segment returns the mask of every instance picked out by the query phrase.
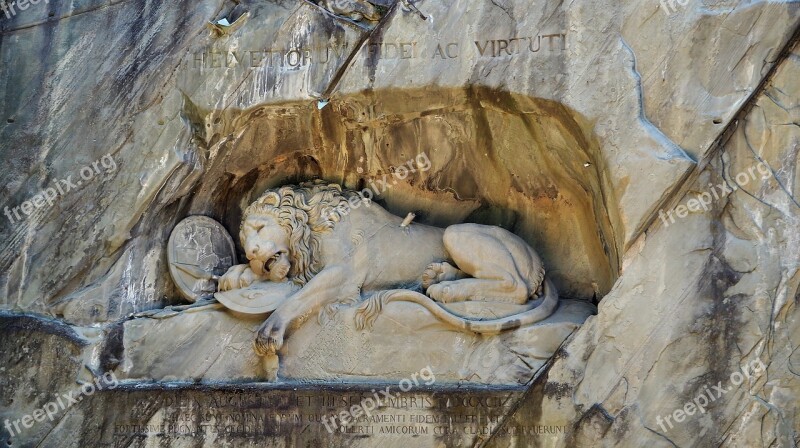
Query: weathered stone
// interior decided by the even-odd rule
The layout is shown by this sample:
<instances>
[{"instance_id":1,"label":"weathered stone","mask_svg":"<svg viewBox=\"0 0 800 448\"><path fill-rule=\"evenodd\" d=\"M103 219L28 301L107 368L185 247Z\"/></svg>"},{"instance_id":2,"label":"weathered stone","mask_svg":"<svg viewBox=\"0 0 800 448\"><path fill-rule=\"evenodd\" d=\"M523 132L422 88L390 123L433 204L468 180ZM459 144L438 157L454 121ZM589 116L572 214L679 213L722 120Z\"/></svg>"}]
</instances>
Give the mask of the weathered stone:
<instances>
[{"instance_id":1,"label":"weathered stone","mask_svg":"<svg viewBox=\"0 0 800 448\"><path fill-rule=\"evenodd\" d=\"M356 307L344 308L322 325L314 319L291 334L284 349L280 351L280 372L276 360L257 356L252 347L256 332L264 318L247 318L220 308L184 311L170 315L133 319L124 324L123 357L115 373L118 378L127 380L190 381L258 380L283 382L316 381L402 380L410 373L429 365L441 383L460 382L501 385L526 383L568 336L595 310L584 301L566 300L552 316L537 324L493 337L464 334L439 321L418 305L403 303L391 304L377 320L372 330L357 331L354 326ZM420 345L419 340L426 335L437 338L435 344Z\"/></svg>"},{"instance_id":2,"label":"weathered stone","mask_svg":"<svg viewBox=\"0 0 800 448\"><path fill-rule=\"evenodd\" d=\"M521 0L373 1L222 0L98 2L0 2L0 140L2 211L0 230L0 424L0 443L12 446L208 446L252 444L334 446L796 446L798 442L799 248L800 51L797 46L800 9L794 1L533 2ZM168 275L167 238L186 215L206 215L221 223L234 237L241 261L245 251L237 237L243 209L269 188L319 178L356 190L383 184L377 203L400 218L414 211L415 222L442 227L469 222L499 226L520 237L539 254L560 294L561 308L545 322L489 337L455 332L413 304L389 304L368 331L354 328L355 306L317 316L291 331L277 358L255 356L252 343L265 316L251 319L206 301L188 308ZM431 434L364 433L394 424L360 425L363 430L329 436L318 419L390 381L405 379L427 367L436 367L438 383L401 395L409 400L379 410L388 417L422 415ZM111 372L125 380L20 432L8 428L68 393ZM416 412L411 402L505 397L502 406L430 406ZM258 418L263 427L197 432L236 414ZM395 169L424 153L431 169L396 180ZM277 399L267 405L228 404L245 395ZM482 318L515 313L518 307L481 308ZM716 389L729 388L698 411L689 407ZM279 425L283 416L303 415L313 421ZM298 404L299 397L319 399L321 404Z\"/></svg>"},{"instance_id":3,"label":"weathered stone","mask_svg":"<svg viewBox=\"0 0 800 448\"><path fill-rule=\"evenodd\" d=\"M795 46L745 115L741 116L730 140L714 156L708 167L694 175L687 193L681 196L625 256L625 269L612 292L601 301L598 314L576 332L548 372L531 391L515 420L539 424L569 423L573 429L559 441L569 446L603 438L605 446L623 445L632 440L654 446L762 445L793 446L797 441L800 416L796 412L800 387L793 365L800 328L797 315L800 296L798 233L800 218L797 181L797 154L800 143L796 99L800 93L800 47ZM711 199L706 207L681 218L675 213L706 193ZM689 403L696 405L708 401L704 412L689 408L690 415L674 415Z\"/></svg>"}]
</instances>

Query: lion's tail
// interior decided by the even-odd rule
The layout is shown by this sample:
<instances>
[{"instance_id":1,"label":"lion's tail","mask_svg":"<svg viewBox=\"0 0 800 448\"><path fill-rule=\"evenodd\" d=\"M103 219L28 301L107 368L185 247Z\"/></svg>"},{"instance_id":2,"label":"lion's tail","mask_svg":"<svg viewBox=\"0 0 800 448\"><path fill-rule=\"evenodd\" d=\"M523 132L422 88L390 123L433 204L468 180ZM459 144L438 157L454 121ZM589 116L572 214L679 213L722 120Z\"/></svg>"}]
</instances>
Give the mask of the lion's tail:
<instances>
[{"instance_id":1,"label":"lion's tail","mask_svg":"<svg viewBox=\"0 0 800 448\"><path fill-rule=\"evenodd\" d=\"M441 321L462 330L478 333L497 333L507 330L517 328L544 320L554 312L558 305L558 295L556 289L549 280L544 279L544 298L539 305L532 309L506 317L488 320L475 320L465 319L451 313L426 295L413 291L400 289L381 291L376 293L359 306L355 316L356 326L359 330L372 327L375 320L386 304L395 301L402 301L415 303L424 307Z\"/></svg>"}]
</instances>

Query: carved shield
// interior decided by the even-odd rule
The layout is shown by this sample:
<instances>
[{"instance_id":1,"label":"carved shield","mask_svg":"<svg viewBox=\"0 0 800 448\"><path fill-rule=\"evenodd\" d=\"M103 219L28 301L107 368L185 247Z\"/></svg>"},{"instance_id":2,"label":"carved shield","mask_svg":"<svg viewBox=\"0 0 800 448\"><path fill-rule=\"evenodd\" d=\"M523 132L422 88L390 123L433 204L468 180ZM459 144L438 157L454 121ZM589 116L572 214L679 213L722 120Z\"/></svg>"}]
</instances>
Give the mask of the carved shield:
<instances>
[{"instance_id":1,"label":"carved shield","mask_svg":"<svg viewBox=\"0 0 800 448\"><path fill-rule=\"evenodd\" d=\"M167 254L170 274L179 292L190 302L194 302L201 298L211 297L217 291L217 279L236 263L235 248L233 241L230 235L220 223L206 216L190 216L181 221L173 230L169 239Z\"/></svg>"}]
</instances>

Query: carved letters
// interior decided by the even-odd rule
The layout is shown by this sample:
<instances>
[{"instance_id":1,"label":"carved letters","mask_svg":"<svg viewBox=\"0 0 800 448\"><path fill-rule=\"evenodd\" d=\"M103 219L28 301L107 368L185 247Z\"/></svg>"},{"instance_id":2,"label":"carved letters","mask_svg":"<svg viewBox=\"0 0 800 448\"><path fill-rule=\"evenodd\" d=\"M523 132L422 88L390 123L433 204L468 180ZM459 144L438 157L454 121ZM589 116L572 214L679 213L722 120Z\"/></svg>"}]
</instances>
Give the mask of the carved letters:
<instances>
[{"instance_id":1,"label":"carved letters","mask_svg":"<svg viewBox=\"0 0 800 448\"><path fill-rule=\"evenodd\" d=\"M478 39L462 42L406 42L400 41L368 42L363 45L360 51L370 59L393 60L433 59L438 60L451 60L463 57L492 58L505 58L523 55L560 54L566 50L566 32L540 34L529 36L517 36L499 39ZM225 51L211 50L193 54L190 65L194 69L214 69L239 67L252 68L264 67L268 69L297 69L317 63L324 64L344 57L350 44L346 42L336 46L238 50Z\"/></svg>"}]
</instances>

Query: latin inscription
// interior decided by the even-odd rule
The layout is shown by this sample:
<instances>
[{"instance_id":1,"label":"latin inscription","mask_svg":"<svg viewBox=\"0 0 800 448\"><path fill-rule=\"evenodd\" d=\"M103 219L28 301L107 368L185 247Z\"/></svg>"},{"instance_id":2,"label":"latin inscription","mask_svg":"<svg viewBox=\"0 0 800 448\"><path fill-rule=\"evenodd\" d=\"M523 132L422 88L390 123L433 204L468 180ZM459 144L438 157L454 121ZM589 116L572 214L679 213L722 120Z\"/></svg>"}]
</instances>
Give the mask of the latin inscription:
<instances>
[{"instance_id":1,"label":"latin inscription","mask_svg":"<svg viewBox=\"0 0 800 448\"><path fill-rule=\"evenodd\" d=\"M436 42L432 43L414 42L368 42L360 49L369 58L392 60L410 60L414 59L451 60L466 56L476 56L480 59L493 58L510 58L527 55L559 54L566 50L566 32L544 33L531 36L516 36L499 39L480 39L464 42ZM269 69L297 69L317 63L323 64L333 61L343 60L350 45L346 42L338 46L222 51L211 50L194 54L190 66L195 69L212 69L242 67L251 68L265 67Z\"/></svg>"},{"instance_id":2,"label":"latin inscription","mask_svg":"<svg viewBox=\"0 0 800 448\"><path fill-rule=\"evenodd\" d=\"M555 425L501 426L506 415L521 396L521 392L462 393L407 393L393 399L366 415L361 415L345 426L326 426L332 415L358 404L368 397L372 396L372 392L320 392L278 390L274 391L185 391L163 392L150 397L139 392L127 397L119 405L123 411L119 413L110 412L114 419L110 424L115 445L123 445L134 439L214 438L218 440L282 437L292 434L303 434L305 438L383 436L416 436L446 437L452 440L468 441L487 436L494 432L507 436L557 436L566 434L568 427Z\"/></svg>"}]
</instances>

